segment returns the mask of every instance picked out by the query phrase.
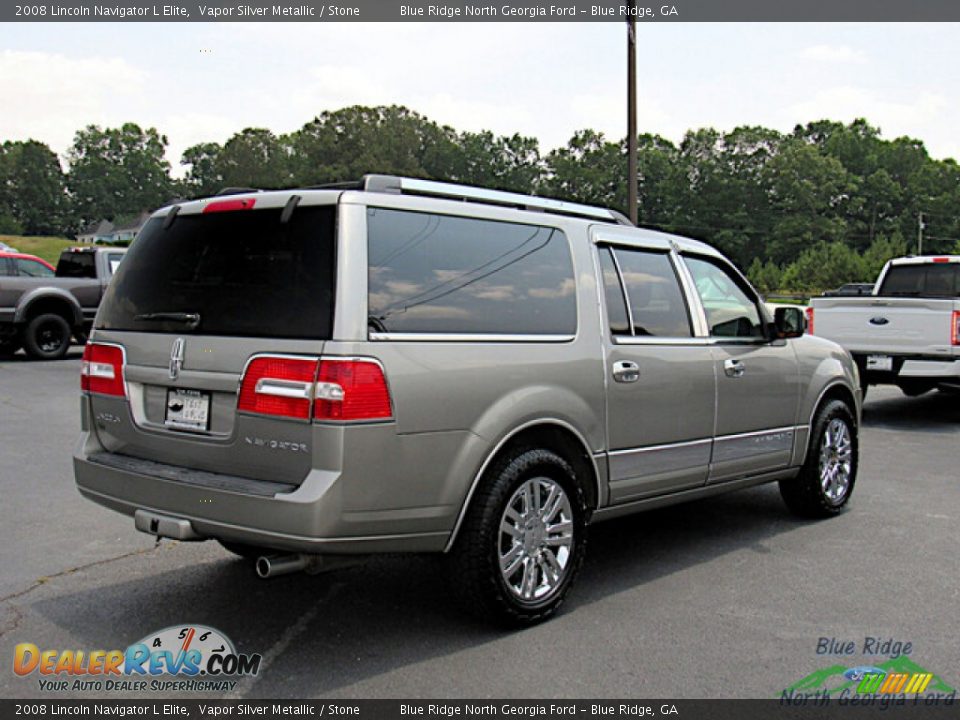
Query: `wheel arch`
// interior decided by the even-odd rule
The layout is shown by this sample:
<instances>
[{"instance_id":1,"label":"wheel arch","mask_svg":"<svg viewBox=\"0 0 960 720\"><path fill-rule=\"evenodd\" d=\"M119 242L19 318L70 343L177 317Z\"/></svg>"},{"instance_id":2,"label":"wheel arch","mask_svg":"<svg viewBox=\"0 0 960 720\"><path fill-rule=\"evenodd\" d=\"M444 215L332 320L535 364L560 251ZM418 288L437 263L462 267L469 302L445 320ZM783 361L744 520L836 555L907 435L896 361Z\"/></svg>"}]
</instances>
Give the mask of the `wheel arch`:
<instances>
[{"instance_id":1,"label":"wheel arch","mask_svg":"<svg viewBox=\"0 0 960 720\"><path fill-rule=\"evenodd\" d=\"M41 314L52 313L62 316L73 329L83 324L83 315L81 307L75 298L68 292L58 289L44 289L29 293L22 297L16 311L14 321L26 323Z\"/></svg>"},{"instance_id":2,"label":"wheel arch","mask_svg":"<svg viewBox=\"0 0 960 720\"><path fill-rule=\"evenodd\" d=\"M596 509L602 497L601 488L601 477L596 460L583 434L566 421L555 418L542 418L524 423L509 432L488 452L467 493L444 551L449 552L456 540L477 488L491 465L498 459L521 448L527 447L551 450L570 463L578 477L583 477L582 487L588 507L588 513Z\"/></svg>"},{"instance_id":3,"label":"wheel arch","mask_svg":"<svg viewBox=\"0 0 960 720\"><path fill-rule=\"evenodd\" d=\"M838 380L827 385L821 392L813 406L807 425L806 440L799 449L799 455L794 464L801 465L805 462L810 447L810 443L814 441L813 434L813 425L817 415L825 404L833 400L839 400L849 407L854 418L857 431L860 423L860 413L855 392L842 380Z\"/></svg>"}]
</instances>

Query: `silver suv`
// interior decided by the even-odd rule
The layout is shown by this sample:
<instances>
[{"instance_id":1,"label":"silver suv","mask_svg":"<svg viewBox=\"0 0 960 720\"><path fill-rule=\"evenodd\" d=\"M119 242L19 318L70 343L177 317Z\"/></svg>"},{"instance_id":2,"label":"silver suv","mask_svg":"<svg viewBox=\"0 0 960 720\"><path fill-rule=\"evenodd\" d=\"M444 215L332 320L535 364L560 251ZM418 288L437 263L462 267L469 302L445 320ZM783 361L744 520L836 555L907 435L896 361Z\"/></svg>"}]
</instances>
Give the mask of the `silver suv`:
<instances>
[{"instance_id":1,"label":"silver suv","mask_svg":"<svg viewBox=\"0 0 960 720\"><path fill-rule=\"evenodd\" d=\"M137 530L180 540L216 540L235 553L256 559L261 576L334 565L354 556L390 552L437 552L449 554L456 586L476 609L512 623L538 622L556 612L584 560L589 522L777 480L789 509L808 516L836 515L849 500L856 478L860 405L858 371L846 352L831 342L804 334L800 310L781 307L773 319L743 276L715 250L700 242L633 227L609 210L526 196L403 178L369 176L356 186L228 195L183 203L155 212L121 265L101 305L82 365L82 436L75 457L76 484L84 497L134 517Z\"/></svg>"}]
</instances>

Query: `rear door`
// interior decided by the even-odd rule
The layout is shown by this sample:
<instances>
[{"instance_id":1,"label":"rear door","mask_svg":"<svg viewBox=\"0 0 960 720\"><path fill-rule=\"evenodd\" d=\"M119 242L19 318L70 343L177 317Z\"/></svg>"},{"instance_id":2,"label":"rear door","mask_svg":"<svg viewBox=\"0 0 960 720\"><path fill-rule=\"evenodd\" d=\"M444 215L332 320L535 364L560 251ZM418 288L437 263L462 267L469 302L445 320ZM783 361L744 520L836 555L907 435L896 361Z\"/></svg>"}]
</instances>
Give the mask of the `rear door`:
<instances>
[{"instance_id":1,"label":"rear door","mask_svg":"<svg viewBox=\"0 0 960 720\"><path fill-rule=\"evenodd\" d=\"M606 345L610 494L612 504L699 486L705 483L711 454L715 405L715 374L713 353L704 338L695 337L693 322L670 247L666 244L646 247L600 245L597 249L604 290L607 327Z\"/></svg>"},{"instance_id":2,"label":"rear door","mask_svg":"<svg viewBox=\"0 0 960 720\"><path fill-rule=\"evenodd\" d=\"M271 413L238 411L238 390L248 369L266 368L272 377L287 378L292 389L310 369L332 331L336 253L336 204L299 207L285 220L282 206L267 201L264 208L178 214L171 223L156 217L147 224L118 269L106 293L95 326L94 342L119 346L124 354L125 399L94 394L92 398L96 435L111 452L189 468L253 478L299 483L309 470L312 449L309 419L296 416L305 400L285 399L276 382Z\"/></svg>"},{"instance_id":3,"label":"rear door","mask_svg":"<svg viewBox=\"0 0 960 720\"><path fill-rule=\"evenodd\" d=\"M787 467L791 459L800 392L799 366L794 349L788 341L768 339L759 299L739 273L727 263L715 257L684 254L683 261L692 278L704 311L710 336L717 380L716 436L710 470L709 483Z\"/></svg>"}]
</instances>

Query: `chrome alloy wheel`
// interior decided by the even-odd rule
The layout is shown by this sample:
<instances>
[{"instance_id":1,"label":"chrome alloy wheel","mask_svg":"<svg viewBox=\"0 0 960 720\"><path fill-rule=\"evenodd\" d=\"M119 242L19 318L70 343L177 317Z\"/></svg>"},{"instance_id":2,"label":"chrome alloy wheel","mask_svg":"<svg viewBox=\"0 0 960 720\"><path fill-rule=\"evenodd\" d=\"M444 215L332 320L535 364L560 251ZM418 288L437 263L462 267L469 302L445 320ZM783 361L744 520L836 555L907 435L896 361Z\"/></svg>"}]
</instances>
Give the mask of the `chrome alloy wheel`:
<instances>
[{"instance_id":1,"label":"chrome alloy wheel","mask_svg":"<svg viewBox=\"0 0 960 720\"><path fill-rule=\"evenodd\" d=\"M837 504L843 500L849 490L852 471L852 461L853 455L851 434L848 426L845 421L839 418L833 418L829 423L825 431L821 442L819 468L821 485L824 495L830 502Z\"/></svg>"},{"instance_id":2,"label":"chrome alloy wheel","mask_svg":"<svg viewBox=\"0 0 960 720\"><path fill-rule=\"evenodd\" d=\"M528 479L520 485L507 503L501 518L498 540L498 547L501 575L506 585L521 601L536 602L546 598L559 588L572 556L574 527L571 503L564 489L554 480L544 477Z\"/></svg>"}]
</instances>

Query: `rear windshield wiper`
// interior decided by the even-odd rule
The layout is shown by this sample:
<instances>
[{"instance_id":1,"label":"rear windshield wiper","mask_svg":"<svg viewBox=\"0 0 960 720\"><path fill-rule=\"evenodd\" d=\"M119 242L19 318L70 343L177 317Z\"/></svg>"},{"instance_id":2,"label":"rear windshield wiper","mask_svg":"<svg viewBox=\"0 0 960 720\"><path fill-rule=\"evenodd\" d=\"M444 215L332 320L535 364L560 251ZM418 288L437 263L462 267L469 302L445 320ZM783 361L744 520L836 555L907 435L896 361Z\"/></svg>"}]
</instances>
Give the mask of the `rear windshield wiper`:
<instances>
[{"instance_id":1,"label":"rear windshield wiper","mask_svg":"<svg viewBox=\"0 0 960 720\"><path fill-rule=\"evenodd\" d=\"M201 319L199 313L169 312L154 312L135 315L133 320L147 322L177 322L189 325L191 328L195 328L199 323Z\"/></svg>"}]
</instances>

